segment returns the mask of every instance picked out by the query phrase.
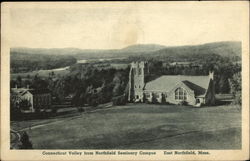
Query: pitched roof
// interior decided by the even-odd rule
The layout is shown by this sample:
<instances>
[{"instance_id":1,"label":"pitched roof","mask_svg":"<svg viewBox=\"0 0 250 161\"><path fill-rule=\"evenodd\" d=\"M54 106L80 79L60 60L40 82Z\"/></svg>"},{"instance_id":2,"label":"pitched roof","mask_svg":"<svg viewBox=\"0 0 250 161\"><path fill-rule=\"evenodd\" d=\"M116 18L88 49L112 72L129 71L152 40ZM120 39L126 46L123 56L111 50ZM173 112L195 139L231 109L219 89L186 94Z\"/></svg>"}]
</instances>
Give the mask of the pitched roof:
<instances>
[{"instance_id":1,"label":"pitched roof","mask_svg":"<svg viewBox=\"0 0 250 161\"><path fill-rule=\"evenodd\" d=\"M207 87L200 87L200 86L193 83L189 81L185 80L186 81L181 81L186 85L190 88L190 89L194 91L195 95L197 96L205 94L208 87L208 85L207 83Z\"/></svg>"},{"instance_id":2,"label":"pitched roof","mask_svg":"<svg viewBox=\"0 0 250 161\"><path fill-rule=\"evenodd\" d=\"M36 90L34 89L20 88L12 88L11 90L11 94L13 95L22 96L28 92L30 92L32 95L39 94L51 93L52 92L48 89L40 89Z\"/></svg>"},{"instance_id":3,"label":"pitched roof","mask_svg":"<svg viewBox=\"0 0 250 161\"><path fill-rule=\"evenodd\" d=\"M20 95L21 95L26 92L27 92L28 89L24 88L12 88L11 90L11 94Z\"/></svg>"},{"instance_id":4,"label":"pitched roof","mask_svg":"<svg viewBox=\"0 0 250 161\"><path fill-rule=\"evenodd\" d=\"M164 75L166 76L162 76L154 80L147 83L146 84L144 89L146 90L159 91L169 91L173 89L179 82L182 82L195 92L195 95L200 95L205 94L206 91L208 87L210 78L208 77L210 76L194 76L176 75Z\"/></svg>"}]
</instances>

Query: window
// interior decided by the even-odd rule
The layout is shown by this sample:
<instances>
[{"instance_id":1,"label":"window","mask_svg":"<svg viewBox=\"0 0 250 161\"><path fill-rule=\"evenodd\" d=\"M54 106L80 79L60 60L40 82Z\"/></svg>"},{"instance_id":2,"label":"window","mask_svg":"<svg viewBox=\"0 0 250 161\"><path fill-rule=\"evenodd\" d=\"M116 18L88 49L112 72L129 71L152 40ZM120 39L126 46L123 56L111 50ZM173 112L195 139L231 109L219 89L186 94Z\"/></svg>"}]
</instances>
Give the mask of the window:
<instances>
[{"instance_id":1,"label":"window","mask_svg":"<svg viewBox=\"0 0 250 161\"><path fill-rule=\"evenodd\" d=\"M178 100L187 100L187 94L186 90L185 90L182 88L177 88L175 91L175 99Z\"/></svg>"},{"instance_id":2,"label":"window","mask_svg":"<svg viewBox=\"0 0 250 161\"><path fill-rule=\"evenodd\" d=\"M196 99L196 103L200 103L200 99Z\"/></svg>"},{"instance_id":3,"label":"window","mask_svg":"<svg viewBox=\"0 0 250 161\"><path fill-rule=\"evenodd\" d=\"M149 93L145 93L146 97L149 98L151 97L151 94Z\"/></svg>"},{"instance_id":4,"label":"window","mask_svg":"<svg viewBox=\"0 0 250 161\"><path fill-rule=\"evenodd\" d=\"M142 69L140 68L139 67L138 75L141 75L142 73Z\"/></svg>"}]
</instances>

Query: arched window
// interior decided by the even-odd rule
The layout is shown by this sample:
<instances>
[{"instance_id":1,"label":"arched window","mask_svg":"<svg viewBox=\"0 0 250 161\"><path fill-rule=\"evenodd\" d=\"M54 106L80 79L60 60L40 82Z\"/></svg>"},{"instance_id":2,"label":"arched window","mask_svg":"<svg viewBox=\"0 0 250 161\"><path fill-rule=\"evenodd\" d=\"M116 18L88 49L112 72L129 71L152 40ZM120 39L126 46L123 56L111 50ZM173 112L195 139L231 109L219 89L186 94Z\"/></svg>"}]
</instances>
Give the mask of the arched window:
<instances>
[{"instance_id":1,"label":"arched window","mask_svg":"<svg viewBox=\"0 0 250 161\"><path fill-rule=\"evenodd\" d=\"M187 94L186 90L185 90L182 88L177 88L175 91L175 100L187 100Z\"/></svg>"}]
</instances>

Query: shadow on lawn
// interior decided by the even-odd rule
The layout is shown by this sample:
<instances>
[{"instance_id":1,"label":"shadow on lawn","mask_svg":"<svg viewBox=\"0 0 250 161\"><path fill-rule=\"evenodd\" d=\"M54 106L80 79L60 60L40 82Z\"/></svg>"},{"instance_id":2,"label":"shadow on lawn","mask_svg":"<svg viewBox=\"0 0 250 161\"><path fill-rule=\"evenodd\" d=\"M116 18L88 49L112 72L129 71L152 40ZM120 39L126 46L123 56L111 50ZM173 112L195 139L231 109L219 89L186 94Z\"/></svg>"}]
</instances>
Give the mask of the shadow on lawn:
<instances>
[{"instance_id":1,"label":"shadow on lawn","mask_svg":"<svg viewBox=\"0 0 250 161\"><path fill-rule=\"evenodd\" d=\"M49 112L45 112L29 113L20 113L14 116L13 115L11 120L16 121L22 121L33 120L40 119L38 120L45 119L51 119L58 118L69 117L74 116L79 114L78 112L74 111L64 111L60 112L55 112L57 113Z\"/></svg>"},{"instance_id":2,"label":"shadow on lawn","mask_svg":"<svg viewBox=\"0 0 250 161\"><path fill-rule=\"evenodd\" d=\"M106 111L98 111L98 113L141 113L139 114L148 113L171 113L184 112L188 112L193 111L199 109L199 108L191 106L183 105L168 105L146 104L128 104L130 105L122 106L117 106L120 108L115 109L115 108L104 110Z\"/></svg>"},{"instance_id":3,"label":"shadow on lawn","mask_svg":"<svg viewBox=\"0 0 250 161\"><path fill-rule=\"evenodd\" d=\"M121 132L115 134L111 133L108 134L96 135L90 138L86 138L77 143L74 143L74 149L80 148L81 149L125 149L129 146L136 144L149 142L165 138L173 137L196 132L198 131L183 131L179 130L176 126L172 125L162 125L151 129L140 129L125 131L119 131Z\"/></svg>"},{"instance_id":4,"label":"shadow on lawn","mask_svg":"<svg viewBox=\"0 0 250 161\"><path fill-rule=\"evenodd\" d=\"M183 131L174 126L163 125L150 129L141 129L126 131L121 131L115 134L111 133L102 135L96 135L89 138L82 139L68 145L71 149L198 149L240 149L241 145L240 129L236 128L232 128L220 130L212 131L205 131L187 130Z\"/></svg>"}]
</instances>

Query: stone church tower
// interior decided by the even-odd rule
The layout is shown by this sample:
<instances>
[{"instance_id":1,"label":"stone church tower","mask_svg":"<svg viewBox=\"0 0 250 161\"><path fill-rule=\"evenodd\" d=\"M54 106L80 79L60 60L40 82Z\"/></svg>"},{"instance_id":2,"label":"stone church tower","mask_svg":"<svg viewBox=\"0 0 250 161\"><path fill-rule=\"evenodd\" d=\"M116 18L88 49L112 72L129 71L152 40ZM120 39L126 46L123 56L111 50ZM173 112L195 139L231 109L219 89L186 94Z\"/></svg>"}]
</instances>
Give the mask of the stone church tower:
<instances>
[{"instance_id":1,"label":"stone church tower","mask_svg":"<svg viewBox=\"0 0 250 161\"><path fill-rule=\"evenodd\" d=\"M143 62L132 62L131 65L129 75L129 86L128 101L135 102L143 102L143 89L145 85L145 79L144 81L145 72L145 68L147 63Z\"/></svg>"}]
</instances>

